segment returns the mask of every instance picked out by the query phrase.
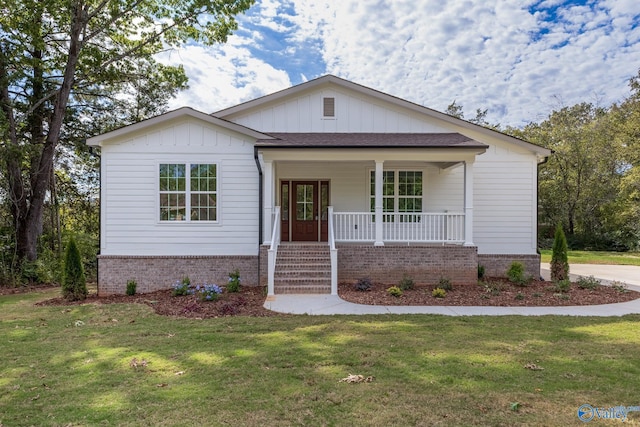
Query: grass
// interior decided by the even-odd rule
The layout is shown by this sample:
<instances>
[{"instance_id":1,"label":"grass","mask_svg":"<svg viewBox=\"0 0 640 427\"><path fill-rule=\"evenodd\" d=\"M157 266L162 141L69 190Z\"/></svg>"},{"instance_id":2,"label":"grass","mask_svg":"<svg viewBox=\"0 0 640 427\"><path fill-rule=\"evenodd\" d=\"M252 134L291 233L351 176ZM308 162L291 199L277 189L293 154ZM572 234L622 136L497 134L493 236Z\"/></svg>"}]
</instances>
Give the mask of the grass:
<instances>
[{"instance_id":1,"label":"grass","mask_svg":"<svg viewBox=\"0 0 640 427\"><path fill-rule=\"evenodd\" d=\"M637 405L637 379L640 375L640 315L617 318L525 317L450 317L422 315L346 316L287 316L272 318L233 317L203 320L177 319L157 316L145 305L94 305L59 307L35 307L33 302L55 295L55 291L0 297L0 361L0 426L134 426L143 425L166 426L234 425L253 426L333 425L392 426L421 425L583 425L575 413L584 402L600 407ZM350 374L376 377L372 383L349 384L338 381ZM630 413L629 424L640 425L640 413ZM130 367L132 359L148 361L147 367ZM525 369L532 364L542 370Z\"/></svg>"},{"instance_id":2,"label":"grass","mask_svg":"<svg viewBox=\"0 0 640 427\"><path fill-rule=\"evenodd\" d=\"M617 252L595 251L576 251L570 250L568 253L568 259L570 264L600 264L623 265L631 265L640 266L640 253L634 252ZM552 250L541 250L541 261L547 263L551 261Z\"/></svg>"}]
</instances>

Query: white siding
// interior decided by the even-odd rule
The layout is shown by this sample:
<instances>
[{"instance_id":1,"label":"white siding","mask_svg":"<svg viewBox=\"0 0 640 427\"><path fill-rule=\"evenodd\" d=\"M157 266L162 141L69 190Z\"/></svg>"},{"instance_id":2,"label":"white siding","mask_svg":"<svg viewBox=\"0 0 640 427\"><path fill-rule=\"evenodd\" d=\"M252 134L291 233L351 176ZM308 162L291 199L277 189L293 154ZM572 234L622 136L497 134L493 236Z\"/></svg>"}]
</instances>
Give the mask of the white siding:
<instances>
[{"instance_id":1,"label":"white siding","mask_svg":"<svg viewBox=\"0 0 640 427\"><path fill-rule=\"evenodd\" d=\"M474 241L480 254L535 254L537 241L536 232L536 219L537 165L535 156L526 154L520 150L509 149L502 144L494 143L486 153L478 157L474 166Z\"/></svg>"},{"instance_id":2,"label":"white siding","mask_svg":"<svg viewBox=\"0 0 640 427\"><path fill-rule=\"evenodd\" d=\"M383 132L389 133L400 132L451 132L451 129L438 123L433 119L397 107L366 96L362 94L331 87L302 94L286 101L272 105L268 105L257 111L252 112L232 118L234 122L262 132ZM335 97L336 118L323 118L322 101L323 97Z\"/></svg>"},{"instance_id":3,"label":"white siding","mask_svg":"<svg viewBox=\"0 0 640 427\"><path fill-rule=\"evenodd\" d=\"M102 197L101 254L108 255L258 255L258 172L253 156L253 143L238 134L195 120L191 119L177 122L119 141L107 143L102 149ZM219 193L218 198L218 222L214 224L193 222L167 223L159 222L158 168L159 163L216 163L218 167Z\"/></svg>"}]
</instances>

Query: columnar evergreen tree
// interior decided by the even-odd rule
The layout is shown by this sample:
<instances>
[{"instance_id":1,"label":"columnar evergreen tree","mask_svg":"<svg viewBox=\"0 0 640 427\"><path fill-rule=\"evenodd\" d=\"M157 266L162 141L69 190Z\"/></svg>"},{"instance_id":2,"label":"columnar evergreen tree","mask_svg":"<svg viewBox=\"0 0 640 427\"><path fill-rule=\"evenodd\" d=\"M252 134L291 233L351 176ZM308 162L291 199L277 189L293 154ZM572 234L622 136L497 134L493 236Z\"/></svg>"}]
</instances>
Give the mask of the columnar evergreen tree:
<instances>
[{"instance_id":1,"label":"columnar evergreen tree","mask_svg":"<svg viewBox=\"0 0 640 427\"><path fill-rule=\"evenodd\" d=\"M561 225L558 224L555 231L554 241L552 249L551 270L551 279L554 281L560 281L568 279L569 274L568 253L567 242Z\"/></svg>"},{"instance_id":2,"label":"columnar evergreen tree","mask_svg":"<svg viewBox=\"0 0 640 427\"><path fill-rule=\"evenodd\" d=\"M64 274L62 288L62 293L64 298L71 301L84 300L88 294L84 270L80 254L74 238L72 237L69 241L65 254L64 267Z\"/></svg>"}]
</instances>

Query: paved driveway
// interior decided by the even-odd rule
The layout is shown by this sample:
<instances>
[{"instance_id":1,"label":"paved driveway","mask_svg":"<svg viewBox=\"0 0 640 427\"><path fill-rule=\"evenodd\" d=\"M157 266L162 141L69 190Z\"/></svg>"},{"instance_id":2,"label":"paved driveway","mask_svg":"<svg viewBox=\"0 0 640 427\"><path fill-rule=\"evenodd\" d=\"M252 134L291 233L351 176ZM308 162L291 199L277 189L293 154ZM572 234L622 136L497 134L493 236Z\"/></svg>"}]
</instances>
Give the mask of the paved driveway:
<instances>
[{"instance_id":1,"label":"paved driveway","mask_svg":"<svg viewBox=\"0 0 640 427\"><path fill-rule=\"evenodd\" d=\"M640 266L612 265L578 264L570 264L570 272L573 280L579 276L593 276L604 281L609 282L617 281L625 283L631 288L640 291ZM541 263L541 274L547 281L550 277L550 267L548 263Z\"/></svg>"}]
</instances>

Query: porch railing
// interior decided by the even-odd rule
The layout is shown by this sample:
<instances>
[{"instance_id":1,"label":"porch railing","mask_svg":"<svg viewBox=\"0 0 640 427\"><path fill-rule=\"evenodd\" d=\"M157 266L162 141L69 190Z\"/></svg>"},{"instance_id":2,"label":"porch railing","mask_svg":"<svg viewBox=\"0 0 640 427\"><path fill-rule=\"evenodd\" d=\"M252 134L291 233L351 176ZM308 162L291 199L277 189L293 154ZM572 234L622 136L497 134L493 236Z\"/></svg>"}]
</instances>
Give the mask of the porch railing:
<instances>
[{"instance_id":1,"label":"porch railing","mask_svg":"<svg viewBox=\"0 0 640 427\"><path fill-rule=\"evenodd\" d=\"M383 233L382 240L388 242L456 243L463 243L465 239L465 214L458 212L432 213L385 213L383 215ZM375 214L370 212L334 212L335 240L342 242L367 242L376 240L375 231Z\"/></svg>"},{"instance_id":2,"label":"porch railing","mask_svg":"<svg viewBox=\"0 0 640 427\"><path fill-rule=\"evenodd\" d=\"M280 224L280 206L276 206L273 215L271 243L270 247L268 250L268 284L267 291L269 296L275 295L274 283L275 273L275 269L278 247L281 239Z\"/></svg>"}]
</instances>

